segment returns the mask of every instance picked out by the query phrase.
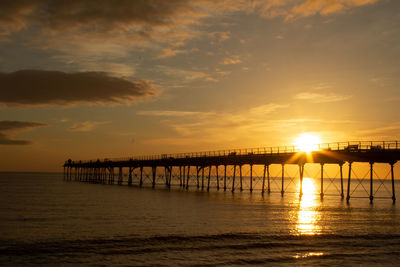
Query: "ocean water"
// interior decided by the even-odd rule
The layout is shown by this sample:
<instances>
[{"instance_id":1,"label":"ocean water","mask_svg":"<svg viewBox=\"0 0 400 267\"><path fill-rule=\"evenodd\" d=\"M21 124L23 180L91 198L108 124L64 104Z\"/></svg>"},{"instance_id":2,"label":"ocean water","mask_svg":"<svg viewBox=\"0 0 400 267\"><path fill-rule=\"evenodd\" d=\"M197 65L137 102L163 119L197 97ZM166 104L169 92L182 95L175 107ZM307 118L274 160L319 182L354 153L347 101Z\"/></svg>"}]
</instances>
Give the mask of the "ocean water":
<instances>
[{"instance_id":1,"label":"ocean water","mask_svg":"<svg viewBox=\"0 0 400 267\"><path fill-rule=\"evenodd\" d=\"M393 205L391 199L376 199L372 205L367 198L351 198L349 205L333 192L339 187L337 179L333 180L333 191L320 201L318 179L305 178L304 196L300 199L297 193L286 193L283 197L275 192L261 196L260 192L217 192L214 187L210 192L200 190L193 186L188 190L173 186L170 190L159 184L155 190L148 186L141 188L137 186L95 184L63 180L62 173L0 173L0 266L51 265L119 265L124 266L145 265L188 266L199 265L203 266L240 265L397 265L400 261L400 203ZM296 192L296 183L292 183L292 190L286 190ZM362 193L366 185L355 188ZM390 182L382 186L390 189Z\"/></svg>"}]
</instances>

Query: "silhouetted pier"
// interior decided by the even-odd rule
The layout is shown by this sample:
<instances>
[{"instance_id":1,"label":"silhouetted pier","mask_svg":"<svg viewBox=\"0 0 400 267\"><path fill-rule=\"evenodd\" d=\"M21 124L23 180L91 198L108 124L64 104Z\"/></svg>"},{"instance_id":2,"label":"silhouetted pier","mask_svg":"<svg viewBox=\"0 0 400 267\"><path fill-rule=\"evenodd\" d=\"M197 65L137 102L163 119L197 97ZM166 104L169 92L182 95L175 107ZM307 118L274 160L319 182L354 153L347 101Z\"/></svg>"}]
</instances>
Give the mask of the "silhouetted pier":
<instances>
[{"instance_id":1,"label":"silhouetted pier","mask_svg":"<svg viewBox=\"0 0 400 267\"><path fill-rule=\"evenodd\" d=\"M329 164L338 166L340 177L340 197L344 198L345 189L343 179L347 179L346 201L350 201L351 194L352 168L354 163L369 163L369 198L372 203L374 196L374 167L374 163L388 164L390 168L391 188L391 199L395 202L395 190L394 165L400 158L400 141L380 141L364 142L344 142L320 144L317 150L310 152L302 152L294 146L225 150L191 153L169 154L123 158L82 161L67 160L64 165L64 179L98 183L107 183L114 184L116 177L118 184L122 184L124 175L127 171L128 185L133 185L134 177L140 187L145 183L145 179L150 182L152 187L159 185L161 180L163 186L178 185L187 189L193 186L209 191L211 187L224 191L247 190L253 193L254 187L253 168L262 169L261 184L261 193L271 193L271 181L270 168L274 165L279 165L281 169L280 192L283 196L285 192L285 166L290 165L298 165L299 178L299 195L303 194L303 181L305 164L320 164L320 197L324 198L324 167ZM242 176L242 169L245 166L249 168L248 176ZM344 177L343 165L346 164L347 172L347 177ZM249 183L247 187L242 186L245 179ZM227 169L231 170L231 174L227 180Z\"/></svg>"}]
</instances>

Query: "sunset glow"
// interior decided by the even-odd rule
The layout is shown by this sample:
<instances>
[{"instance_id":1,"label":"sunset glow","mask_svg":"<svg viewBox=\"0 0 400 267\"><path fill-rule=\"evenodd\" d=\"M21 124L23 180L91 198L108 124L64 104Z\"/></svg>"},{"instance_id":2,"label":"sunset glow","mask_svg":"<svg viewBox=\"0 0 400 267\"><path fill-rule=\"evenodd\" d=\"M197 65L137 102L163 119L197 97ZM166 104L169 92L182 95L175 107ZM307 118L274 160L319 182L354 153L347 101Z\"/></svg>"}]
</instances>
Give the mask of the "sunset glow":
<instances>
[{"instance_id":1,"label":"sunset glow","mask_svg":"<svg viewBox=\"0 0 400 267\"><path fill-rule=\"evenodd\" d=\"M1 245L0 266L23 266L32 264L58 266L67 263L77 265L171 265L301 265L333 266L338 265L397 265L400 246L400 115L400 0L113 0L0 0L0 197L0 231Z\"/></svg>"},{"instance_id":2,"label":"sunset glow","mask_svg":"<svg viewBox=\"0 0 400 267\"><path fill-rule=\"evenodd\" d=\"M322 143L321 142L321 140L318 136L309 134L307 133L303 133L298 137L296 138L295 143L296 148L303 152L309 152L318 150L318 144Z\"/></svg>"},{"instance_id":3,"label":"sunset glow","mask_svg":"<svg viewBox=\"0 0 400 267\"><path fill-rule=\"evenodd\" d=\"M400 56L398 26L400 1L368 0L313 1L309 0L227 1L117 1L72 1L38 0L34 1L0 1L0 49L2 53L0 59L0 171L58 171L66 159L87 160L242 148L292 146L295 138L298 151L309 152L317 148L319 133L331 141L397 139L391 136L400 123L395 111L400 98L399 82Z\"/></svg>"}]
</instances>

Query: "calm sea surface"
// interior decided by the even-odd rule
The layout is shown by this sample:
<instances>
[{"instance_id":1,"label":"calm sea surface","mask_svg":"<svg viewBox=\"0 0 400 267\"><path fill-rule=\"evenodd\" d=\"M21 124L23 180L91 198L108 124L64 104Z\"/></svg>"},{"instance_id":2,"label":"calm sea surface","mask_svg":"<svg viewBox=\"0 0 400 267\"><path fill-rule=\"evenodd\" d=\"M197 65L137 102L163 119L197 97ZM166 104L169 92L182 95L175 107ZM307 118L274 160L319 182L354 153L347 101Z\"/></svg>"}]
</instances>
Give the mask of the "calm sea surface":
<instances>
[{"instance_id":1,"label":"calm sea surface","mask_svg":"<svg viewBox=\"0 0 400 267\"><path fill-rule=\"evenodd\" d=\"M322 203L319 197L318 185L314 179L305 178L305 194L300 201L298 194L288 193L282 198L278 192L263 196L258 192L212 192L198 191L195 187L188 191L175 187L169 190L159 185L157 189L110 185L94 184L64 181L61 174L43 173L0 173L0 265L122 265L126 266L135 265L239 265L243 264L266 265L291 265L295 264L314 265L398 265L400 261L400 203L393 205L390 199L377 199L371 206L368 199L352 198L349 205L337 196L326 196Z\"/></svg>"}]
</instances>

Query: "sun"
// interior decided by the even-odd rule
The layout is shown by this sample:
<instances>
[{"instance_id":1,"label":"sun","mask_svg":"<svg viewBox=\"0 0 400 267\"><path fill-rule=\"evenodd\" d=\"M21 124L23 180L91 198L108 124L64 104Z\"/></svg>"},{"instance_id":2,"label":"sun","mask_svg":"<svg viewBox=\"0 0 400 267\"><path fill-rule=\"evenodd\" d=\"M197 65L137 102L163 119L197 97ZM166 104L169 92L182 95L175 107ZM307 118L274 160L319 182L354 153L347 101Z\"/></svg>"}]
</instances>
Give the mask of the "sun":
<instances>
[{"instance_id":1,"label":"sun","mask_svg":"<svg viewBox=\"0 0 400 267\"><path fill-rule=\"evenodd\" d=\"M295 143L294 144L296 148L303 152L309 152L318 150L318 144L322 143L321 142L321 140L318 136L307 133L303 133L295 139Z\"/></svg>"}]
</instances>

